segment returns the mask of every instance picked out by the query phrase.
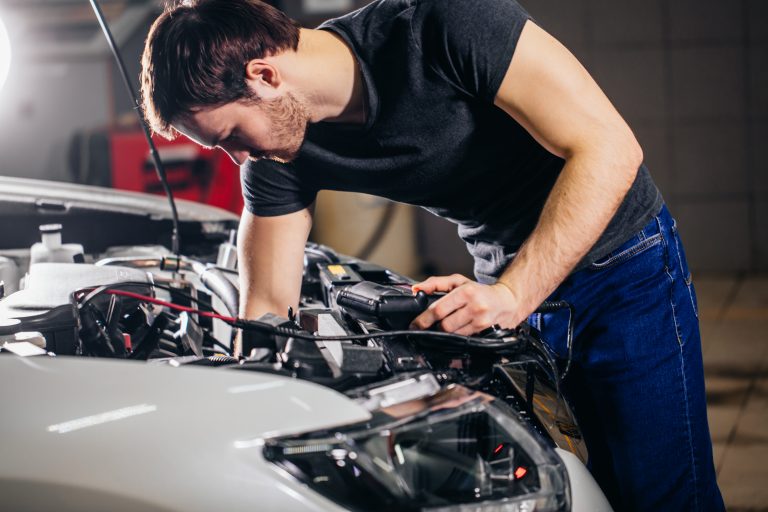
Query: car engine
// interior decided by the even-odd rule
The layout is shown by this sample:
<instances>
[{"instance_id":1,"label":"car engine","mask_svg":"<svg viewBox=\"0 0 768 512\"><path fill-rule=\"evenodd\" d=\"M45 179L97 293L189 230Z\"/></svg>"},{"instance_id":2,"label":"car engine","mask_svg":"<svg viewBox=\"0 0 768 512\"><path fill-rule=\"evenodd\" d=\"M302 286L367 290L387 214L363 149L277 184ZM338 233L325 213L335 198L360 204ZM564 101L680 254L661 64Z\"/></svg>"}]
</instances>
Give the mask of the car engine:
<instances>
[{"instance_id":1,"label":"car engine","mask_svg":"<svg viewBox=\"0 0 768 512\"><path fill-rule=\"evenodd\" d=\"M19 356L104 358L134 360L139 364L218 367L218 371L258 372L305 380L334 389L361 404L373 414L372 421L340 430L266 440L263 456L325 496L353 509L382 510L393 507L426 507L529 495L552 505L535 510L561 510L569 500L567 478L553 448L569 452L584 462L588 456L576 421L560 390L561 369L535 329L525 323L515 330L492 328L472 336L458 336L436 330L408 331L409 322L438 297L411 293L413 280L381 266L337 253L324 245L307 243L299 309L250 320L238 319L238 274L233 232L237 220L185 223L188 242L180 255L171 253L157 236L168 225L146 230L144 243L120 244L121 232L95 225L92 217L72 215L76 208L68 203L65 215L27 217L16 208L19 224L0 245L0 345L2 352ZM487 446L468 448L466 453L444 453L441 440L458 438L485 439ZM378 463L387 450L386 435L397 436L399 451L389 453L390 470ZM238 329L242 331L241 348L235 345ZM432 436L424 438L426 425Z\"/></svg>"}]
</instances>

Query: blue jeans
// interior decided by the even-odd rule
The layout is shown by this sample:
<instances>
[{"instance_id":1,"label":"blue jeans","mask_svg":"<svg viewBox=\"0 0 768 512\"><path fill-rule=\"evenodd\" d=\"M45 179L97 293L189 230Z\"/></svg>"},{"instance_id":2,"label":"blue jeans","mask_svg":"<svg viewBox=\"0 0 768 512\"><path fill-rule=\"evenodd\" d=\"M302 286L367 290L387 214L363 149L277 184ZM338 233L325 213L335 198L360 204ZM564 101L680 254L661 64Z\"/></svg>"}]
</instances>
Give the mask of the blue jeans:
<instances>
[{"instance_id":1,"label":"blue jeans","mask_svg":"<svg viewBox=\"0 0 768 512\"><path fill-rule=\"evenodd\" d=\"M585 269L572 274L549 299L567 301L576 309L572 367L564 382L564 393L572 403L589 451L589 468L616 511L641 510L725 510L716 481L707 416L696 296L675 222L665 207L646 227L613 252ZM560 359L565 359L568 311L535 315L530 320Z\"/></svg>"}]
</instances>

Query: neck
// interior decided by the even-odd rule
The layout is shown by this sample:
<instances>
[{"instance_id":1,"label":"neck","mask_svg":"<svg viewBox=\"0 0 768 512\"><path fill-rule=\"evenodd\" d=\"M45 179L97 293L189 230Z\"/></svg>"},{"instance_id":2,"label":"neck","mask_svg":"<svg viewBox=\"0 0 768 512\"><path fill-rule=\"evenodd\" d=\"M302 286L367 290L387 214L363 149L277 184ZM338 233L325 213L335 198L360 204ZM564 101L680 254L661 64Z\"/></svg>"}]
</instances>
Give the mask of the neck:
<instances>
[{"instance_id":1,"label":"neck","mask_svg":"<svg viewBox=\"0 0 768 512\"><path fill-rule=\"evenodd\" d=\"M332 32L312 29L301 29L298 51L282 53L275 58L285 61L281 67L286 80L294 84L294 89L304 100L310 113L310 123L319 121L359 124L365 122L365 93L358 62L351 50L344 41Z\"/></svg>"}]
</instances>

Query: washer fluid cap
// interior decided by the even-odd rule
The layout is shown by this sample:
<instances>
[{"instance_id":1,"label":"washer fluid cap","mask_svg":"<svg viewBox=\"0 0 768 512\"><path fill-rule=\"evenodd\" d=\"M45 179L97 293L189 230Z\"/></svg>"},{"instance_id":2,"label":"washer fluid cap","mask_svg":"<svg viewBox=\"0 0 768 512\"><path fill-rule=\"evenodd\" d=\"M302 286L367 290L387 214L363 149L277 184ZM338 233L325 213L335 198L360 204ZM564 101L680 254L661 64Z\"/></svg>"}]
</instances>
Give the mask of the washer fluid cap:
<instances>
[{"instance_id":1,"label":"washer fluid cap","mask_svg":"<svg viewBox=\"0 0 768 512\"><path fill-rule=\"evenodd\" d=\"M62 224L46 224L44 225L40 225L39 228L40 233L48 234L49 233L58 233L62 231Z\"/></svg>"}]
</instances>

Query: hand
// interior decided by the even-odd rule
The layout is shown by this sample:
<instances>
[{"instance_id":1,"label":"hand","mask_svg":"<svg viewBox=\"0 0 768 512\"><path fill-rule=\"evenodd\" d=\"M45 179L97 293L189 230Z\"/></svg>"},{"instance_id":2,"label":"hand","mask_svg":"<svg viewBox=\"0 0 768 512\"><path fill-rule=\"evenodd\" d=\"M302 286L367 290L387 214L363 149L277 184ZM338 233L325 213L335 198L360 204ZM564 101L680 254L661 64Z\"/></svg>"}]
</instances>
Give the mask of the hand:
<instances>
[{"instance_id":1,"label":"hand","mask_svg":"<svg viewBox=\"0 0 768 512\"><path fill-rule=\"evenodd\" d=\"M411 329L426 329L438 322L443 331L464 335L470 335L496 324L506 328L514 328L526 318L525 312L519 311L517 299L509 288L503 284L485 285L473 281L463 275L456 274L449 276L432 277L411 287L414 292L423 291L429 294L436 292L449 292L446 296L435 302L411 323Z\"/></svg>"}]
</instances>

